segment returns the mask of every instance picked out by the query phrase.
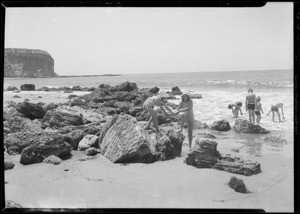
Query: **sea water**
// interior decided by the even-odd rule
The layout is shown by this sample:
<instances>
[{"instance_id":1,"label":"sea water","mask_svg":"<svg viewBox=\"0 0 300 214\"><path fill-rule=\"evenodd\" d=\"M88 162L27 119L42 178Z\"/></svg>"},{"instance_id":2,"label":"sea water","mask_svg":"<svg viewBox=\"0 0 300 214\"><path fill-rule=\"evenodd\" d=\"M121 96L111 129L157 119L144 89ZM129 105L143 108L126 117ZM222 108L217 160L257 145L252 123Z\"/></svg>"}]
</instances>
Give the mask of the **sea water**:
<instances>
[{"instance_id":1,"label":"sea water","mask_svg":"<svg viewBox=\"0 0 300 214\"><path fill-rule=\"evenodd\" d=\"M245 99L249 87L253 88L255 94L261 97L261 101L263 110L261 125L266 128L277 133L283 133L289 138L289 142L293 140L294 124L294 111L293 70L266 70L263 71L201 72L196 73L186 72L178 73L126 74L118 76L73 77L53 78L31 78L27 79L19 78L4 78L4 90L9 86L14 86L19 87L23 84L34 84L38 89L45 86L52 87L60 87L65 86L70 87L78 85L82 87L98 87L101 83L109 84L113 86L126 81L135 82L139 88L152 87L156 86L165 91L170 91L172 87L177 86L184 92L197 93L202 94L203 99L193 99L195 119L209 124L218 119L225 119L229 121L232 126L234 123L234 119L228 105L233 102L240 101L243 103L242 110L243 114L239 117L243 119L248 119L248 114L245 110ZM272 113L268 116L265 115L270 111L271 105L279 102L284 103L284 111L285 121L281 123L276 122L272 122Z\"/></svg>"}]
</instances>

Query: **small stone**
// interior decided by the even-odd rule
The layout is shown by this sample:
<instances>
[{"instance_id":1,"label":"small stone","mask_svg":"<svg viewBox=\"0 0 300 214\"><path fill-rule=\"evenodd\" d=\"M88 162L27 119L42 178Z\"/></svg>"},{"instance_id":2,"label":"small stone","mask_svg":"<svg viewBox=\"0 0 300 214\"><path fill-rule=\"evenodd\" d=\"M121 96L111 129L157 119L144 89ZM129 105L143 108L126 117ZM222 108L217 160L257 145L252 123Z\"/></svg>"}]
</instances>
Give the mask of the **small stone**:
<instances>
[{"instance_id":1,"label":"small stone","mask_svg":"<svg viewBox=\"0 0 300 214\"><path fill-rule=\"evenodd\" d=\"M239 179L233 176L233 178L232 176L228 184L230 188L231 187L233 190L234 188L234 191L242 193L249 193L249 192L246 187L246 186L243 181L242 179Z\"/></svg>"},{"instance_id":2,"label":"small stone","mask_svg":"<svg viewBox=\"0 0 300 214\"><path fill-rule=\"evenodd\" d=\"M61 163L62 161L62 159L54 155L52 155L48 157L43 160L43 163L45 163L57 165Z\"/></svg>"}]
</instances>

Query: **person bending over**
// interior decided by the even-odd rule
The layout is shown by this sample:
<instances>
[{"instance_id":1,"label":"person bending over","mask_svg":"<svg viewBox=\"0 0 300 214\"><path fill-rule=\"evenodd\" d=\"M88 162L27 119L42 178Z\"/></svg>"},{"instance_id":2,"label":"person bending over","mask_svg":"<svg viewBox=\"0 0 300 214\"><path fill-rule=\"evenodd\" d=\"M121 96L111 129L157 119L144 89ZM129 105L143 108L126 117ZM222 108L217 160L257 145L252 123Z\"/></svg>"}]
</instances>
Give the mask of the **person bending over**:
<instances>
[{"instance_id":1,"label":"person bending over","mask_svg":"<svg viewBox=\"0 0 300 214\"><path fill-rule=\"evenodd\" d=\"M194 119L193 108L193 104L192 100L188 94L183 94L181 98L181 101L178 107L174 113L175 114L179 114L180 116L181 127L180 131L183 131L184 125L186 122L188 125L188 132L189 146L191 149L193 137Z\"/></svg>"},{"instance_id":2,"label":"person bending over","mask_svg":"<svg viewBox=\"0 0 300 214\"><path fill-rule=\"evenodd\" d=\"M169 95L166 93L162 93L162 94L155 96L150 97L145 100L143 104L143 109L147 112L149 112L151 116L148 122L144 128L144 129L148 129L150 126L152 121L154 125L157 133L159 133L159 129L157 115L156 111L154 109L155 106L159 106L164 113L168 116L170 115L164 110L166 109L171 113L169 114L173 114L169 107L166 106L167 99L166 99Z\"/></svg>"},{"instance_id":3,"label":"person bending over","mask_svg":"<svg viewBox=\"0 0 300 214\"><path fill-rule=\"evenodd\" d=\"M241 110L242 104L242 102L237 102L234 104L230 104L229 103L228 108L232 110L232 113L234 118L238 118L239 114L240 111L241 115L243 115L243 114Z\"/></svg>"},{"instance_id":4,"label":"person bending over","mask_svg":"<svg viewBox=\"0 0 300 214\"><path fill-rule=\"evenodd\" d=\"M271 105L271 109L267 115L267 117L270 113L271 111L272 113L272 120L274 123L275 113L276 113L279 119L279 122L282 122L279 110L280 107L281 109L282 116L284 121L285 120L284 116L283 107L283 103L278 103L275 105Z\"/></svg>"}]
</instances>

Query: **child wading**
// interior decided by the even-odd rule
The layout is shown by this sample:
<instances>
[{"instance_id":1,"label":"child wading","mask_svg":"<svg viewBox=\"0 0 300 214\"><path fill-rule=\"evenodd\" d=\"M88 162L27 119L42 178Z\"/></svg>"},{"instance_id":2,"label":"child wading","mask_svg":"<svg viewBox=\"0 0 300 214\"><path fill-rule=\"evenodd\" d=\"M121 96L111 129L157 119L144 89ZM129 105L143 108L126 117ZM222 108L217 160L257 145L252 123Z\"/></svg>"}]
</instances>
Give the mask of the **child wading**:
<instances>
[{"instance_id":1,"label":"child wading","mask_svg":"<svg viewBox=\"0 0 300 214\"><path fill-rule=\"evenodd\" d=\"M150 126L152 121L154 125L157 133L159 133L159 129L157 115L156 111L154 110L154 106L159 106L164 113L168 116L169 116L165 110L164 108L165 108L172 114L174 113L165 105L167 101L166 97L170 96L166 93L162 93L159 95L150 97L145 100L143 104L143 109L148 112L150 113L151 117L144 129L148 129Z\"/></svg>"},{"instance_id":2,"label":"child wading","mask_svg":"<svg viewBox=\"0 0 300 214\"><path fill-rule=\"evenodd\" d=\"M261 98L260 96L257 96L256 101L255 114L257 117L256 121L259 125L261 118L261 113L263 113L262 106L261 102L260 104Z\"/></svg>"},{"instance_id":3,"label":"child wading","mask_svg":"<svg viewBox=\"0 0 300 214\"><path fill-rule=\"evenodd\" d=\"M232 110L232 113L234 118L238 118L239 113L240 111L241 115L243 115L241 110L242 104L242 102L237 102L234 104L230 104L229 103L228 108Z\"/></svg>"},{"instance_id":4,"label":"child wading","mask_svg":"<svg viewBox=\"0 0 300 214\"><path fill-rule=\"evenodd\" d=\"M282 122L279 110L279 108L281 108L281 112L283 117L283 120L285 120L283 110L283 103L277 103L276 105L272 105L271 108L271 109L267 115L267 117L270 113L271 111L272 113L272 120L274 123L275 113L275 111L279 119L279 122Z\"/></svg>"},{"instance_id":5,"label":"child wading","mask_svg":"<svg viewBox=\"0 0 300 214\"><path fill-rule=\"evenodd\" d=\"M247 97L246 95L246 100L245 105L246 111L249 111L249 119L250 123L256 124L255 123L255 116L254 112L255 108L256 96L257 95L253 94L253 89L249 88L248 93Z\"/></svg>"},{"instance_id":6,"label":"child wading","mask_svg":"<svg viewBox=\"0 0 300 214\"><path fill-rule=\"evenodd\" d=\"M184 94L183 93L181 102L179 105L174 114L178 114L180 115L181 125L181 129L179 130L183 131L184 125L186 122L188 125L188 129L189 147L193 146L192 145L193 133L194 123L193 104L192 100L188 94Z\"/></svg>"}]
</instances>

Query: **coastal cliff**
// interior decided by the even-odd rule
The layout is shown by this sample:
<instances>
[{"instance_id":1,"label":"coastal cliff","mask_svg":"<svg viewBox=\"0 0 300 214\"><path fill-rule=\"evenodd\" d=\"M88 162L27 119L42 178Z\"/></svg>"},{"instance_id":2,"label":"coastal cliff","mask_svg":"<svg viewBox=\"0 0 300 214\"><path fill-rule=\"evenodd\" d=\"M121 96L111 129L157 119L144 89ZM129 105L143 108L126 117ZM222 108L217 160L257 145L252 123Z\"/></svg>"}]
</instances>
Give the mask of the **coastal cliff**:
<instances>
[{"instance_id":1,"label":"coastal cliff","mask_svg":"<svg viewBox=\"0 0 300 214\"><path fill-rule=\"evenodd\" d=\"M4 77L53 77L58 76L54 71L54 60L48 52L42 50L34 49L25 49L9 48L5 48L4 67Z\"/></svg>"}]
</instances>

